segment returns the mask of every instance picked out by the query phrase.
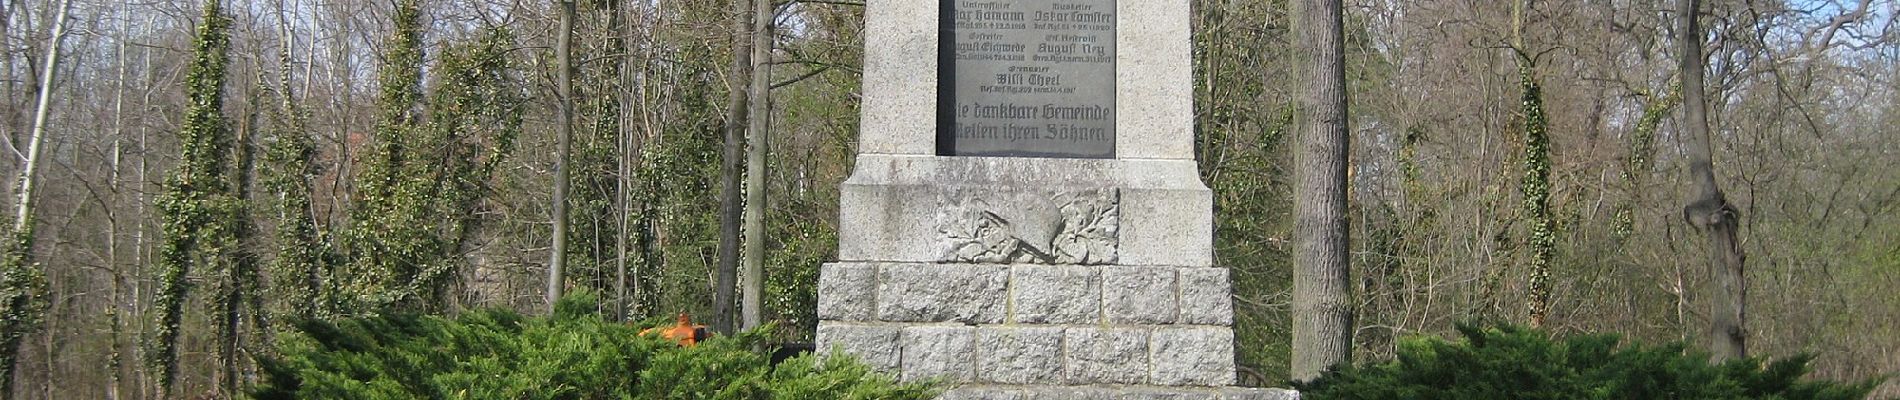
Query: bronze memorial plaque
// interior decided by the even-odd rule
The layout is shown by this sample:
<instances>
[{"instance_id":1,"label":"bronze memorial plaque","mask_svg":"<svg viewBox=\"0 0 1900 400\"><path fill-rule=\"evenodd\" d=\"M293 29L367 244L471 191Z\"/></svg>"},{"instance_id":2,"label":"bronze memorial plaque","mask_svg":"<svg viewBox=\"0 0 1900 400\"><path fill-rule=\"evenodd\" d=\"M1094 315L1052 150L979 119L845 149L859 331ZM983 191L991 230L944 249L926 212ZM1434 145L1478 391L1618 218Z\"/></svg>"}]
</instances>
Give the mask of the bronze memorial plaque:
<instances>
[{"instance_id":1,"label":"bronze memorial plaque","mask_svg":"<svg viewBox=\"0 0 1900 400\"><path fill-rule=\"evenodd\" d=\"M943 0L939 70L938 151L939 155L1092 158L1115 157L1116 55L1116 0Z\"/></svg>"}]
</instances>

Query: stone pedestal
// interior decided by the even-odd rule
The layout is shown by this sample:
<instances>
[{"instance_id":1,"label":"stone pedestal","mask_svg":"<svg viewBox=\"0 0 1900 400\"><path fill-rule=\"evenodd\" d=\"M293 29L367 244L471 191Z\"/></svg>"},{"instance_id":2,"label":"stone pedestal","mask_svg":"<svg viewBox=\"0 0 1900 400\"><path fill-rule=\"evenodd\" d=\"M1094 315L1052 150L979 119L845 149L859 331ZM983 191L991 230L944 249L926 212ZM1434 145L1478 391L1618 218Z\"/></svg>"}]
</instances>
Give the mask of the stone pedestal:
<instances>
[{"instance_id":1,"label":"stone pedestal","mask_svg":"<svg viewBox=\"0 0 1900 400\"><path fill-rule=\"evenodd\" d=\"M1292 391L1236 388L1229 271L1212 265L1212 194L1200 181L1192 152L1191 60L1187 0L1121 0L1113 6L1116 13L1113 159L940 156L937 71L944 4L936 0L874 0L867 3L863 120L855 171L842 187L839 261L821 267L817 341L821 352L835 347L906 380L936 379L954 386L943 398L1296 399Z\"/></svg>"},{"instance_id":2,"label":"stone pedestal","mask_svg":"<svg viewBox=\"0 0 1900 400\"><path fill-rule=\"evenodd\" d=\"M921 156L868 154L860 156L856 172L842 190L840 262L823 265L819 286L819 348L835 346L906 380L936 379L965 385L946 394L946 398L1277 398L1290 392L1227 388L1235 380L1229 270L1211 266L1211 197L1188 160L1107 160Z\"/></svg>"}]
</instances>

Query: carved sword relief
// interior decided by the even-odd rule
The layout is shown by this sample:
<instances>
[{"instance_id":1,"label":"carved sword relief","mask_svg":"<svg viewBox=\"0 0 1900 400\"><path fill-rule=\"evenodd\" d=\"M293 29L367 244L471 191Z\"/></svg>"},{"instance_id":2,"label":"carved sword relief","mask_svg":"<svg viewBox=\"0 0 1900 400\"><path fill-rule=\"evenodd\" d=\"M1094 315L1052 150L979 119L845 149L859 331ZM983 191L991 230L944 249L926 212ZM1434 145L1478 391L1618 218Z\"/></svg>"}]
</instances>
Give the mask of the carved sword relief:
<instances>
[{"instance_id":1,"label":"carved sword relief","mask_svg":"<svg viewBox=\"0 0 1900 400\"><path fill-rule=\"evenodd\" d=\"M937 217L943 262L1063 264L1112 264L1119 259L1119 190L1112 189L1005 191L958 189L945 190L939 201L946 207L939 210Z\"/></svg>"}]
</instances>

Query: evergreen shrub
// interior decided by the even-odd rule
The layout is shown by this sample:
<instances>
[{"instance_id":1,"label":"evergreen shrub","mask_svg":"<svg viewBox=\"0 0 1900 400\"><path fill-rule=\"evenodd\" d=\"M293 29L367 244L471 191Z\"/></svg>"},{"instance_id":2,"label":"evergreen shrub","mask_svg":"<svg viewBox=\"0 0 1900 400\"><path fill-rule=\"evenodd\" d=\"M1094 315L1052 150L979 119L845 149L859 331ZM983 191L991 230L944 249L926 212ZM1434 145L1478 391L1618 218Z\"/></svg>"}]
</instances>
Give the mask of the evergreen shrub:
<instances>
[{"instance_id":1,"label":"evergreen shrub","mask_svg":"<svg viewBox=\"0 0 1900 400\"><path fill-rule=\"evenodd\" d=\"M1719 364L1709 364L1706 352L1690 351L1681 344L1649 346L1638 343L1623 344L1615 334L1588 334L1553 340L1548 333L1509 325L1486 327L1462 324L1457 329L1462 339L1454 341L1433 337L1415 337L1402 340L1394 360L1347 367L1326 373L1309 384L1296 384L1306 399L1328 400L1345 399L1731 399L1840 400L1865 398L1880 382L1874 380L1852 383L1800 379L1809 372L1810 357L1804 355L1770 362L1756 358L1733 360Z\"/></svg>"},{"instance_id":2,"label":"evergreen shrub","mask_svg":"<svg viewBox=\"0 0 1900 400\"><path fill-rule=\"evenodd\" d=\"M774 366L760 349L766 329L703 341L696 347L683 347L654 335L639 336L640 330L667 322L657 319L641 324L613 323L596 311L594 295L581 293L560 300L552 317L531 318L506 310L469 311L453 318L413 314L370 316L332 321L308 320L296 323L297 331L279 338L279 355L262 361L263 379L251 394L258 399L898 399L923 399L936 395L928 385L896 383L888 374L875 372L846 356L799 356Z\"/></svg>"}]
</instances>

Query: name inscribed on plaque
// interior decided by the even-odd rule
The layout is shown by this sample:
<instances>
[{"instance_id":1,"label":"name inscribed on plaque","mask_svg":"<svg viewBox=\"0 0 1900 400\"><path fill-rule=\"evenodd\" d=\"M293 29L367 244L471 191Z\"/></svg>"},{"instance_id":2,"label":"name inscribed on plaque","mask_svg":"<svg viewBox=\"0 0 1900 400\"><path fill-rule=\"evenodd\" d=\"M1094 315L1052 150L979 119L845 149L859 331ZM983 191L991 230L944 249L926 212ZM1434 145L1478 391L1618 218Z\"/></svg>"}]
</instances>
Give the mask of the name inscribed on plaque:
<instances>
[{"instance_id":1,"label":"name inscribed on plaque","mask_svg":"<svg viewBox=\"0 0 1900 400\"><path fill-rule=\"evenodd\" d=\"M1117 0L942 0L938 87L939 98L937 146L939 155L1088 158L1115 158L1116 54Z\"/></svg>"}]
</instances>

